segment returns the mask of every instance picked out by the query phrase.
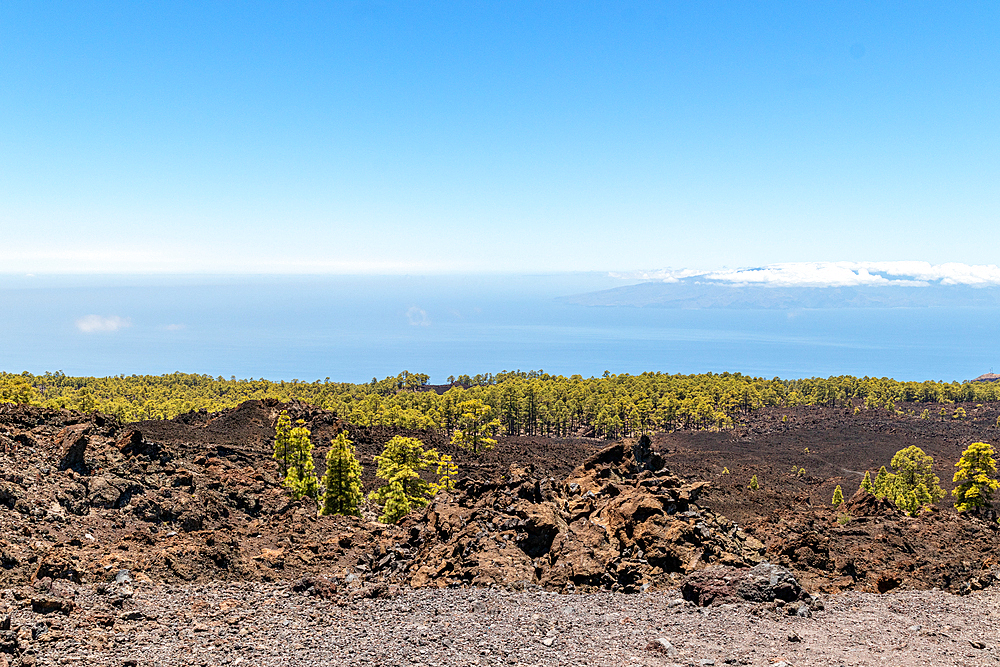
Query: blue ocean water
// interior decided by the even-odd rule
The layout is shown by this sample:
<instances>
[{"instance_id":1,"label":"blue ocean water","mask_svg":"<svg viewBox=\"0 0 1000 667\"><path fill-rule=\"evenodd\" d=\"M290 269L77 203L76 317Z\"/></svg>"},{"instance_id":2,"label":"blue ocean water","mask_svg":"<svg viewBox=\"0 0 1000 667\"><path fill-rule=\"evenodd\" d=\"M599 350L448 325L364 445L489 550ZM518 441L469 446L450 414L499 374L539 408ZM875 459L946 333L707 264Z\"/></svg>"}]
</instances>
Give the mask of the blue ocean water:
<instances>
[{"instance_id":1,"label":"blue ocean water","mask_svg":"<svg viewBox=\"0 0 1000 667\"><path fill-rule=\"evenodd\" d=\"M654 371L686 373L731 371L760 376L789 378L848 374L892 377L902 380L964 380L1000 366L996 343L1000 338L1000 311L983 309L937 308L745 310L690 310L572 305L557 298L624 284L599 273L527 276L279 276L0 276L0 370L40 372L60 370L70 375L158 374L178 371L227 376L360 382L408 371L429 373L432 382L443 382L448 375L536 369L567 375ZM86 331L88 315L111 324Z\"/></svg>"}]
</instances>

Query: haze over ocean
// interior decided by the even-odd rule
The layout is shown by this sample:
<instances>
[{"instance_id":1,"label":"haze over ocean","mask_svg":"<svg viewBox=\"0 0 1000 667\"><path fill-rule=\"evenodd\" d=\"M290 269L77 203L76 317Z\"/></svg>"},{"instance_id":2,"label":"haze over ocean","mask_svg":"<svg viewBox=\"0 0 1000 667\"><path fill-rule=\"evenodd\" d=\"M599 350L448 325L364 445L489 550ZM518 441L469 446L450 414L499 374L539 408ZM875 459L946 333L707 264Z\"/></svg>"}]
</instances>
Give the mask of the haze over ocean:
<instances>
[{"instance_id":1,"label":"haze over ocean","mask_svg":"<svg viewBox=\"0 0 1000 667\"><path fill-rule=\"evenodd\" d=\"M737 372L758 376L790 378L847 374L893 377L898 380L966 380L990 370L996 360L995 342L1000 336L1000 310L993 308L767 309L683 309L582 306L557 298L623 284L597 273L511 276L253 276L3 277L0 281L0 303L6 316L0 319L0 369L38 373L61 370L70 375L162 374L177 371L226 376L361 382L406 371L430 373L432 382L444 382L448 375L539 369L564 375L656 371L672 373Z\"/></svg>"}]
</instances>

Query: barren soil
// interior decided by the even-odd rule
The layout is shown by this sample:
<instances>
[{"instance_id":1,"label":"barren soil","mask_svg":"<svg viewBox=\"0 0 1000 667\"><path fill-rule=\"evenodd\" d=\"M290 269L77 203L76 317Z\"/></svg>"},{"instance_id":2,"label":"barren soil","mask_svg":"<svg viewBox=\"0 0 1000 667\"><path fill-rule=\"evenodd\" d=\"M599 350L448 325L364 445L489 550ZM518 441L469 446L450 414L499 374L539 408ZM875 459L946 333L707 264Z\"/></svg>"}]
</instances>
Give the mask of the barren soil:
<instances>
[{"instance_id":1,"label":"barren soil","mask_svg":"<svg viewBox=\"0 0 1000 667\"><path fill-rule=\"evenodd\" d=\"M885 595L850 592L826 598L826 609L810 618L789 617L771 605L741 604L697 609L667 593L559 595L540 591L515 593L486 589L407 590L390 599L326 600L308 597L277 584L243 583L178 586L139 585L119 613L128 618L108 627L87 624L85 614L110 607L115 594L84 587L77 598L86 611L54 619L17 606L12 620L28 637L31 628L46 628L30 646L35 664L128 665L402 665L450 667L478 665L632 667L665 667L673 665L832 666L842 665L899 666L991 665L1000 662L996 634L1000 596L995 590L959 597L940 592L895 592ZM665 639L674 651L657 650L656 642Z\"/></svg>"}]
</instances>

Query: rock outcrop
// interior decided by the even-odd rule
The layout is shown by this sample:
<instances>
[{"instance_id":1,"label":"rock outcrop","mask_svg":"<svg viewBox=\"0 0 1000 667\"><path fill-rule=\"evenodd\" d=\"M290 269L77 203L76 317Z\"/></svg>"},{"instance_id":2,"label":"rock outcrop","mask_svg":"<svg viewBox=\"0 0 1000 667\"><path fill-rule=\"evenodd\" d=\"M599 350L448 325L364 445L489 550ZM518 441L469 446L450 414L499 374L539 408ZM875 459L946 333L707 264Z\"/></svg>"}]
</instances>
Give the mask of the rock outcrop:
<instances>
[{"instance_id":1,"label":"rock outcrop","mask_svg":"<svg viewBox=\"0 0 1000 667\"><path fill-rule=\"evenodd\" d=\"M670 473L645 437L637 441L617 443L590 457L563 481L534 476L531 469L512 467L505 480L493 483L461 480L453 493L437 495L421 516L408 519L409 540L373 557L373 570L400 573L412 586L501 585L519 588L538 586L555 590L605 589L631 591L674 585L676 577L713 563L746 567L762 561L763 545L726 519L696 504L705 483L687 483Z\"/></svg>"}]
</instances>

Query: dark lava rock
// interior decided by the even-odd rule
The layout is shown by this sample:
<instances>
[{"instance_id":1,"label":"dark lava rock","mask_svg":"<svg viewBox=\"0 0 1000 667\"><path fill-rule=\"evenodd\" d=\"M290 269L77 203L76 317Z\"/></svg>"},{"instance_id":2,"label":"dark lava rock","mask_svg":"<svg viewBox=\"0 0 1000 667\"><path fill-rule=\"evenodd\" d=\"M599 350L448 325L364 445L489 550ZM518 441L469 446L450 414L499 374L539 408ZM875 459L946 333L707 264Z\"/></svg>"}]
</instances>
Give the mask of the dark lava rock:
<instances>
[{"instance_id":1,"label":"dark lava rock","mask_svg":"<svg viewBox=\"0 0 1000 667\"><path fill-rule=\"evenodd\" d=\"M777 599L789 602L799 599L801 592L801 588L792 573L786 569L769 563L762 563L750 569L742 580L737 584L736 592L739 597L749 602L769 602Z\"/></svg>"},{"instance_id":2,"label":"dark lava rock","mask_svg":"<svg viewBox=\"0 0 1000 667\"><path fill-rule=\"evenodd\" d=\"M68 615L76 606L72 600L48 596L31 597L31 603L32 611L39 614L46 614L58 612Z\"/></svg>"},{"instance_id":3,"label":"dark lava rock","mask_svg":"<svg viewBox=\"0 0 1000 667\"><path fill-rule=\"evenodd\" d=\"M878 498L863 489L858 489L855 493L842 507L842 511L853 517L865 517L898 515L900 512L892 502L884 498Z\"/></svg>"},{"instance_id":4,"label":"dark lava rock","mask_svg":"<svg viewBox=\"0 0 1000 667\"><path fill-rule=\"evenodd\" d=\"M478 482L460 480L454 493L436 495L421 516L408 519L403 525L410 528L410 539L387 552L372 556L373 572L404 571L411 586L494 585L517 588L539 585L550 590L608 589L634 593L656 585L673 586L669 573L696 571L711 562L746 567L761 561L764 545L718 514L694 504L706 483L686 483L665 468L662 458L650 450L648 437L634 442L618 442L591 456L563 481L537 476L532 468L512 467L504 482Z\"/></svg>"},{"instance_id":5,"label":"dark lava rock","mask_svg":"<svg viewBox=\"0 0 1000 667\"><path fill-rule=\"evenodd\" d=\"M56 441L59 447L60 469L71 469L84 475L88 472L85 459L91 428L89 424L77 424L64 428L56 437Z\"/></svg>"},{"instance_id":6,"label":"dark lava rock","mask_svg":"<svg viewBox=\"0 0 1000 667\"><path fill-rule=\"evenodd\" d=\"M333 581L325 577L305 577L296 581L292 588L293 591L327 599L331 599L337 597L337 584Z\"/></svg>"},{"instance_id":7,"label":"dark lava rock","mask_svg":"<svg viewBox=\"0 0 1000 667\"><path fill-rule=\"evenodd\" d=\"M682 584L681 591L683 598L700 606L705 606L742 601L762 603L778 600L788 602L803 599L803 591L791 572L781 567L766 562L759 564L748 570L731 567L712 567L691 573Z\"/></svg>"}]
</instances>

